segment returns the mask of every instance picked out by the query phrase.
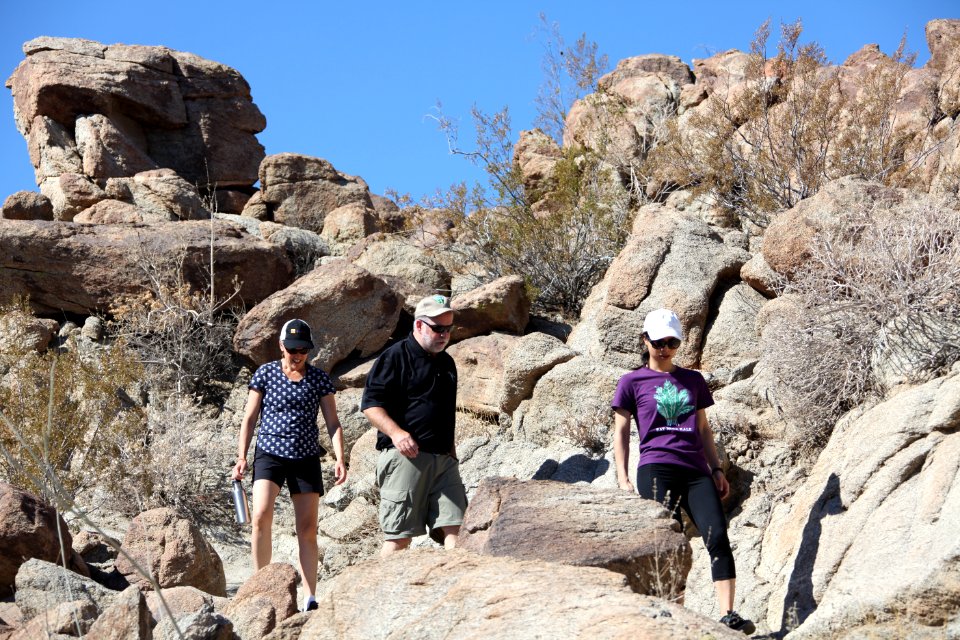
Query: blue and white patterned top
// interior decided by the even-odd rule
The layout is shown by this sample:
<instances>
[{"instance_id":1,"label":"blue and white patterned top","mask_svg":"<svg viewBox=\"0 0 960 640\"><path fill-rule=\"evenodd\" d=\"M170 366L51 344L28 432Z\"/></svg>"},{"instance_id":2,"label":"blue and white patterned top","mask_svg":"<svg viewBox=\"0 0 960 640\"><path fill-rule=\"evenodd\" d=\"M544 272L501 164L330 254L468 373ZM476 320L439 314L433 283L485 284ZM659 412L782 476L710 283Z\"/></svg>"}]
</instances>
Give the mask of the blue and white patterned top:
<instances>
[{"instance_id":1,"label":"blue and white patterned top","mask_svg":"<svg viewBox=\"0 0 960 640\"><path fill-rule=\"evenodd\" d=\"M330 377L323 371L308 364L303 379L298 382L291 381L282 371L281 362L278 360L259 366L247 388L263 393L257 447L267 453L284 458L296 459L319 454L317 419L321 397L336 393Z\"/></svg>"}]
</instances>

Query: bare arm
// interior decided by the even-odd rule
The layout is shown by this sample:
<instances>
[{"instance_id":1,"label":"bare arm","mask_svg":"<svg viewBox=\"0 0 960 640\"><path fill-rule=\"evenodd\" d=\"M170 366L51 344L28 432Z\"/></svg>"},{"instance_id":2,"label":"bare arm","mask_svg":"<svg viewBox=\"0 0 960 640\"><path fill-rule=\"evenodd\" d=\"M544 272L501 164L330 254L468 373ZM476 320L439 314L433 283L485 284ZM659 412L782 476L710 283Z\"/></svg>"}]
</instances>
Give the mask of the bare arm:
<instances>
[{"instance_id":1,"label":"bare arm","mask_svg":"<svg viewBox=\"0 0 960 640\"><path fill-rule=\"evenodd\" d=\"M320 404L320 408L330 437L333 445L336 460L335 467L335 484L342 484L346 479L346 469L344 461L344 448L343 429L338 416L335 397L332 393L321 397Z\"/></svg>"},{"instance_id":2,"label":"bare arm","mask_svg":"<svg viewBox=\"0 0 960 640\"><path fill-rule=\"evenodd\" d=\"M246 459L256 424L261 411L263 394L262 392L251 389L248 394L238 440L238 455L236 464L231 474L233 480L241 480L247 467Z\"/></svg>"},{"instance_id":3,"label":"bare arm","mask_svg":"<svg viewBox=\"0 0 960 640\"><path fill-rule=\"evenodd\" d=\"M696 422L703 446L705 458L708 466L711 470L711 474L721 498L725 498L729 493L729 484L722 471L719 456L717 452L713 433L706 416L706 411L703 409L698 409L696 416Z\"/></svg>"},{"instance_id":4,"label":"bare arm","mask_svg":"<svg viewBox=\"0 0 960 640\"><path fill-rule=\"evenodd\" d=\"M631 413L623 409L616 408L614 419L614 436L613 440L615 463L618 485L623 490L636 491L629 478L629 455Z\"/></svg>"},{"instance_id":5,"label":"bare arm","mask_svg":"<svg viewBox=\"0 0 960 640\"><path fill-rule=\"evenodd\" d=\"M384 407L369 407L363 411L364 414L371 423L379 431L391 439L392 443L402 455L412 458L419 454L419 449L417 444L410 434L399 426L389 415Z\"/></svg>"}]
</instances>

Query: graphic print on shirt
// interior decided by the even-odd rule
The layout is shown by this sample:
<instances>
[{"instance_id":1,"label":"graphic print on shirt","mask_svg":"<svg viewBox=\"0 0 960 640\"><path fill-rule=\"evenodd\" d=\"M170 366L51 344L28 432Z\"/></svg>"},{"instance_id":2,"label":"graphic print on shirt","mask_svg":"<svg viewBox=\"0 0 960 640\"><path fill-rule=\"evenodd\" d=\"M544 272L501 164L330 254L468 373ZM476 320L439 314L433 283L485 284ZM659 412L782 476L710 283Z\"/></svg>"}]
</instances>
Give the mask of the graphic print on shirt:
<instances>
[{"instance_id":1,"label":"graphic print on shirt","mask_svg":"<svg viewBox=\"0 0 960 640\"><path fill-rule=\"evenodd\" d=\"M664 429L677 426L680 417L694 410L694 406L689 403L690 397L688 390L679 388L668 380L655 390L654 397L657 403L657 412L666 419L666 427L660 427Z\"/></svg>"}]
</instances>

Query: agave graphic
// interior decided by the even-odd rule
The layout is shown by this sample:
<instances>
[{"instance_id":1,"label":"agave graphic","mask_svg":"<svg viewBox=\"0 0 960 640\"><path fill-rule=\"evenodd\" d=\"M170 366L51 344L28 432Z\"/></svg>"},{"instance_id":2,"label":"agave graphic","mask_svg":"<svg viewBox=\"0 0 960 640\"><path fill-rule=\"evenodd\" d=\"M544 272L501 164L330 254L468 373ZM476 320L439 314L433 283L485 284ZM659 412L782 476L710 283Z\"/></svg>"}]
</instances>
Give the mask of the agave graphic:
<instances>
[{"instance_id":1,"label":"agave graphic","mask_svg":"<svg viewBox=\"0 0 960 640\"><path fill-rule=\"evenodd\" d=\"M678 424L678 418L683 415L695 409L689 402L690 397L689 392L685 389L680 389L668 380L664 384L656 389L654 397L657 402L657 412L665 418L668 426L674 426Z\"/></svg>"}]
</instances>

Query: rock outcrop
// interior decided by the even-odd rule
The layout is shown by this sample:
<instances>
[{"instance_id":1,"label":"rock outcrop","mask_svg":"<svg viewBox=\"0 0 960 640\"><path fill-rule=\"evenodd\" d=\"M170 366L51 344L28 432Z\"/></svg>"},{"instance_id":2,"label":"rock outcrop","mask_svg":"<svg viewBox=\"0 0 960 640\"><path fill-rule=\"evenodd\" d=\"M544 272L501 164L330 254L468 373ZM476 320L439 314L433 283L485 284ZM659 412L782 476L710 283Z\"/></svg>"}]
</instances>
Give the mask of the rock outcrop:
<instances>
[{"instance_id":1,"label":"rock outcrop","mask_svg":"<svg viewBox=\"0 0 960 640\"><path fill-rule=\"evenodd\" d=\"M180 268L184 282L201 292L210 288L206 273L209 262L211 227L209 222L186 222L145 225L94 225L33 221L0 221L0 266L5 276L0 282L0 299L8 300L17 295L29 295L32 306L38 311L90 314L107 309L118 294L140 294L150 289L148 275L140 265L141 260L153 263L155 267ZM237 300L251 306L292 282L293 269L284 252L276 246L243 233L231 225L215 223L213 229L215 289L225 296L233 292L234 277L240 285Z\"/></svg>"},{"instance_id":2,"label":"rock outcrop","mask_svg":"<svg viewBox=\"0 0 960 640\"><path fill-rule=\"evenodd\" d=\"M70 207L57 206L64 201L60 178L62 174L75 174L96 183L160 168L169 168L188 183L250 190L258 178L258 169L265 152L254 135L265 128L266 120L251 99L249 86L236 70L192 54L159 47L120 44L106 45L83 39L40 37L23 44L25 58L6 82L14 97L14 116L19 131L27 140L38 186L53 203L58 218L72 218Z\"/></svg>"}]
</instances>

